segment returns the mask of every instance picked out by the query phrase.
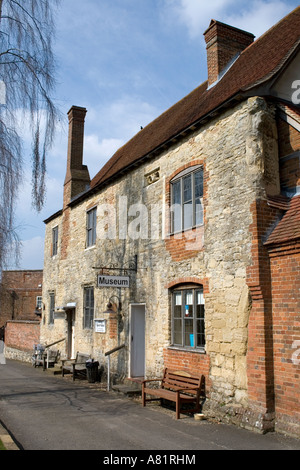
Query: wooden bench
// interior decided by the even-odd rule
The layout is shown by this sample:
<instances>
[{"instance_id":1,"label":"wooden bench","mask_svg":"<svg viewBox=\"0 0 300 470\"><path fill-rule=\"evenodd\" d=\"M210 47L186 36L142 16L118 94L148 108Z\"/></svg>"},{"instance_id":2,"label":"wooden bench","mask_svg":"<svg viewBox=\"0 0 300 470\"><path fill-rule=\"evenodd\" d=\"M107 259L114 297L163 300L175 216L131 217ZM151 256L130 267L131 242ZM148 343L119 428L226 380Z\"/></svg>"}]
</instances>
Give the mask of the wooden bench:
<instances>
[{"instance_id":1,"label":"wooden bench","mask_svg":"<svg viewBox=\"0 0 300 470\"><path fill-rule=\"evenodd\" d=\"M43 367L44 372L48 367L53 367L55 363L57 363L59 359L61 353L57 350L49 350L41 353L37 353L34 357L33 362L33 364L35 368L40 366L44 366Z\"/></svg>"},{"instance_id":2,"label":"wooden bench","mask_svg":"<svg viewBox=\"0 0 300 470\"><path fill-rule=\"evenodd\" d=\"M58 350L47 350L43 355L43 370L45 371L47 368L52 367L59 361L60 357L60 351Z\"/></svg>"},{"instance_id":3,"label":"wooden bench","mask_svg":"<svg viewBox=\"0 0 300 470\"><path fill-rule=\"evenodd\" d=\"M147 401L160 400L165 399L176 403L176 419L180 419L180 413L195 413L199 412L200 404L200 398L205 398L204 383L204 375L198 375L180 371L176 372L166 368L164 372L163 378L144 380L142 383L142 404L145 408ZM158 388L150 388L146 385L151 382L161 382L161 386ZM185 403L193 404L194 408L187 410L182 410L181 405ZM159 398L146 398L146 395L151 395Z\"/></svg>"},{"instance_id":4,"label":"wooden bench","mask_svg":"<svg viewBox=\"0 0 300 470\"><path fill-rule=\"evenodd\" d=\"M91 355L88 355L83 353L77 352L75 360L62 360L62 375L63 377L65 373L72 373L73 379L74 382L77 375L82 376L87 376L86 363L90 358L91 360Z\"/></svg>"}]
</instances>

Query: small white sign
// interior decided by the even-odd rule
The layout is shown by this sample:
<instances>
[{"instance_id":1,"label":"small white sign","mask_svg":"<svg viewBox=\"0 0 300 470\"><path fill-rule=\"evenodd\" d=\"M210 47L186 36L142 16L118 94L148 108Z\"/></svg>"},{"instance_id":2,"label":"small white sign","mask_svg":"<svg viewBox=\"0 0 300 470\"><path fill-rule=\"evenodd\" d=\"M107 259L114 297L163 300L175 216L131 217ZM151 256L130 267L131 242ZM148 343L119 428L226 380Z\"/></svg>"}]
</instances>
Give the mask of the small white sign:
<instances>
[{"instance_id":1,"label":"small white sign","mask_svg":"<svg viewBox=\"0 0 300 470\"><path fill-rule=\"evenodd\" d=\"M98 275L98 287L114 287L129 288L130 286L130 278L127 276L116 276Z\"/></svg>"},{"instance_id":2,"label":"small white sign","mask_svg":"<svg viewBox=\"0 0 300 470\"><path fill-rule=\"evenodd\" d=\"M99 319L95 320L95 332L98 333L106 333L106 320L97 320Z\"/></svg>"}]
</instances>

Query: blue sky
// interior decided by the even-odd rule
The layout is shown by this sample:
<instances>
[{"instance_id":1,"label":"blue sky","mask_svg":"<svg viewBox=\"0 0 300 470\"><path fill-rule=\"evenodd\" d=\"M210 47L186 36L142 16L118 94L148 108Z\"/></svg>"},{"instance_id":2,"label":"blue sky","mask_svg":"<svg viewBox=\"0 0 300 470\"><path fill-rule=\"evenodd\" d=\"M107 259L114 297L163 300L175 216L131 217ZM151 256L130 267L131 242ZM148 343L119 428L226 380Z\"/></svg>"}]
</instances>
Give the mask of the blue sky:
<instances>
[{"instance_id":1,"label":"blue sky","mask_svg":"<svg viewBox=\"0 0 300 470\"><path fill-rule=\"evenodd\" d=\"M258 37L299 5L297 1L270 0L266 1L213 0L62 0L57 13L57 32L54 44L57 66L57 85L54 98L62 114L62 119L57 129L56 140L47 161L47 197L44 209L38 215L31 207L30 166L30 153L25 154L24 177L16 210L16 224L19 236L22 241L22 254L19 266L11 262L10 269L43 269L44 220L62 207L63 184L66 166L68 125L67 113L72 105L87 107L88 111L85 128L84 163L88 165L92 178L116 150L147 124L207 79L206 50L203 34L212 18L248 31ZM26 149L27 137L25 132L24 137Z\"/></svg>"}]
</instances>

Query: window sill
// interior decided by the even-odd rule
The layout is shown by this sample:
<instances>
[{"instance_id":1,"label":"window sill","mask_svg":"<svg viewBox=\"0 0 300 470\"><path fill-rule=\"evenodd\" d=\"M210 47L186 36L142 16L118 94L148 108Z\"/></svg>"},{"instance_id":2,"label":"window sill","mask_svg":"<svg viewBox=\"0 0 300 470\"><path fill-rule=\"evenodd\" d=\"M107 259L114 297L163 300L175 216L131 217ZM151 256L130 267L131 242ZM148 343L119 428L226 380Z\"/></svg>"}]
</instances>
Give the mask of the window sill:
<instances>
[{"instance_id":1,"label":"window sill","mask_svg":"<svg viewBox=\"0 0 300 470\"><path fill-rule=\"evenodd\" d=\"M204 347L200 348L191 348L179 346L172 346L172 345L167 348L169 350L175 350L183 352L201 354L206 354L206 351Z\"/></svg>"},{"instance_id":2,"label":"window sill","mask_svg":"<svg viewBox=\"0 0 300 470\"><path fill-rule=\"evenodd\" d=\"M96 248L96 244L93 245L85 248L85 251L89 251Z\"/></svg>"},{"instance_id":3,"label":"window sill","mask_svg":"<svg viewBox=\"0 0 300 470\"><path fill-rule=\"evenodd\" d=\"M205 224L203 223L189 228L183 229L177 231L171 232L167 234L167 237L171 237L180 235L185 234L189 232L191 232L204 227Z\"/></svg>"}]
</instances>

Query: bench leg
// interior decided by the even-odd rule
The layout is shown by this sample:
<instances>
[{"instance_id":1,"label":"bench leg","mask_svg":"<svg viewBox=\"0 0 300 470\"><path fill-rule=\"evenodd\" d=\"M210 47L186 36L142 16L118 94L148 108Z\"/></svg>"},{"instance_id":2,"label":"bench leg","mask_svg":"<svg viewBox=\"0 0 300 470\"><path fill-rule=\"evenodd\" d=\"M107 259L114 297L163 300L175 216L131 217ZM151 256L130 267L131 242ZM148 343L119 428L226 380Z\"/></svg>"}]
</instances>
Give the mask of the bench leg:
<instances>
[{"instance_id":1,"label":"bench leg","mask_svg":"<svg viewBox=\"0 0 300 470\"><path fill-rule=\"evenodd\" d=\"M144 391L144 383L142 386L142 406L145 407L146 405L146 393Z\"/></svg>"},{"instance_id":2,"label":"bench leg","mask_svg":"<svg viewBox=\"0 0 300 470\"><path fill-rule=\"evenodd\" d=\"M180 396L178 392L176 395L176 419L180 419Z\"/></svg>"}]
</instances>

